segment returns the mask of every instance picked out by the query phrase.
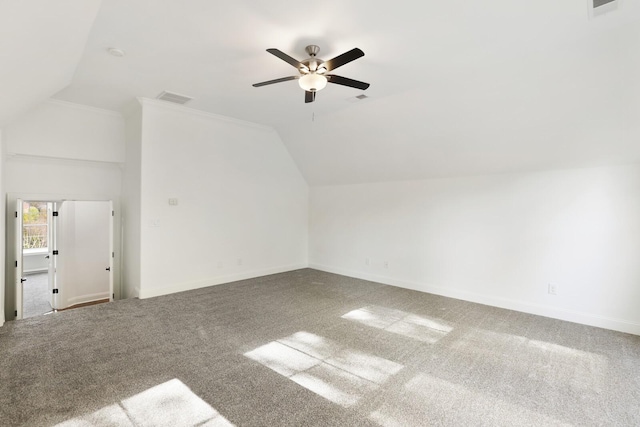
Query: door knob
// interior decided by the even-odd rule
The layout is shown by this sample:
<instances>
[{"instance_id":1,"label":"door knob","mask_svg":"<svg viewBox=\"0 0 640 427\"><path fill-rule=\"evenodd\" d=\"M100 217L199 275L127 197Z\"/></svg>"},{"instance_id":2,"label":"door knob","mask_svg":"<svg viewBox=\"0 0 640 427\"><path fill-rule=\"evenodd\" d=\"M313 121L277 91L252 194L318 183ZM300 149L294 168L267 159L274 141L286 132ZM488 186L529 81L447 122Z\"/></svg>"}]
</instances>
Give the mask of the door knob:
<instances>
[{"instance_id":1,"label":"door knob","mask_svg":"<svg viewBox=\"0 0 640 427\"><path fill-rule=\"evenodd\" d=\"M111 271L111 269L112 268L108 267L107 266L106 271Z\"/></svg>"},{"instance_id":2,"label":"door knob","mask_svg":"<svg viewBox=\"0 0 640 427\"><path fill-rule=\"evenodd\" d=\"M21 278L20 281L22 283L27 281L27 279L25 278Z\"/></svg>"}]
</instances>

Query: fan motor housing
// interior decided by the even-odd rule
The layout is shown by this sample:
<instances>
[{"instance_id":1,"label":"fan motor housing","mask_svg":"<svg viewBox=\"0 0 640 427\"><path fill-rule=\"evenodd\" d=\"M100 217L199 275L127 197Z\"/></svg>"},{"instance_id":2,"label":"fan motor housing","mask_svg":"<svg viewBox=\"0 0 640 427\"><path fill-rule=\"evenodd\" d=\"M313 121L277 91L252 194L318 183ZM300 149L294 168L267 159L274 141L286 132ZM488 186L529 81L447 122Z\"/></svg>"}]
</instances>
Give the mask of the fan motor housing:
<instances>
[{"instance_id":1,"label":"fan motor housing","mask_svg":"<svg viewBox=\"0 0 640 427\"><path fill-rule=\"evenodd\" d=\"M305 60L299 61L308 68L309 72L316 72L321 66L325 61L315 57L320 52L320 47L316 45L307 45L305 51L311 56ZM301 70L301 74L307 74L306 70Z\"/></svg>"},{"instance_id":2,"label":"fan motor housing","mask_svg":"<svg viewBox=\"0 0 640 427\"><path fill-rule=\"evenodd\" d=\"M312 57L306 59L300 62L304 65L309 69L309 72L316 72L321 66L325 61L322 60L312 56ZM303 74L307 74L305 71L301 70L302 75Z\"/></svg>"}]
</instances>

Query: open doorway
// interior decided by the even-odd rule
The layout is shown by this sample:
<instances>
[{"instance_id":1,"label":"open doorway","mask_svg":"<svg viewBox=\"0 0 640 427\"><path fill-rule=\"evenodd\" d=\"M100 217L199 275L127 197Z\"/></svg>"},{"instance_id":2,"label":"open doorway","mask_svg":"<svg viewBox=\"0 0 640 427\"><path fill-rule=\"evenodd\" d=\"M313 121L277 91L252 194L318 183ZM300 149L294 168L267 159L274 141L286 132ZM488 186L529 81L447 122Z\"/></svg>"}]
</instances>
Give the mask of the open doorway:
<instances>
[{"instance_id":1,"label":"open doorway","mask_svg":"<svg viewBox=\"0 0 640 427\"><path fill-rule=\"evenodd\" d=\"M23 308L22 312L23 318L27 318L50 313L54 310L52 303L50 264L50 247L52 243L52 202L32 201L23 201L20 215L22 215L22 253L23 275L22 281L23 293Z\"/></svg>"},{"instance_id":2,"label":"open doorway","mask_svg":"<svg viewBox=\"0 0 640 427\"><path fill-rule=\"evenodd\" d=\"M113 206L111 201L29 201L16 199L16 242L15 246L16 260L15 265L16 271L15 290L16 318L21 319L86 305L112 301L114 297L113 288Z\"/></svg>"}]
</instances>

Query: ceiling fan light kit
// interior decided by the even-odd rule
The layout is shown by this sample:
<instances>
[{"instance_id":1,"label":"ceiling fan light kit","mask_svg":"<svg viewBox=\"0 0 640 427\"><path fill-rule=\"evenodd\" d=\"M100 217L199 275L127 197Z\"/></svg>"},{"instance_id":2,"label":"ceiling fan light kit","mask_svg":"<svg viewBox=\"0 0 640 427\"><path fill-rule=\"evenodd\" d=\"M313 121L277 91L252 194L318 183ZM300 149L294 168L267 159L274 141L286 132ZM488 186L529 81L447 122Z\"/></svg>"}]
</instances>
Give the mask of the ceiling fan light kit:
<instances>
[{"instance_id":1,"label":"ceiling fan light kit","mask_svg":"<svg viewBox=\"0 0 640 427\"><path fill-rule=\"evenodd\" d=\"M298 70L299 75L280 78L258 83L252 85L258 87L293 80L298 80L299 85L305 92L305 103L314 102L317 92L325 88L328 83L337 84L363 90L366 90L370 85L367 83L327 73L360 57L364 56L364 52L357 47L328 61L324 61L316 57L321 49L316 45L310 45L305 48L310 58L299 61L279 50L274 48L267 49L268 52L288 63Z\"/></svg>"},{"instance_id":2,"label":"ceiling fan light kit","mask_svg":"<svg viewBox=\"0 0 640 427\"><path fill-rule=\"evenodd\" d=\"M298 81L300 87L306 91L316 92L321 90L325 88L327 84L327 78L320 74L314 73L310 73L300 77Z\"/></svg>"}]
</instances>

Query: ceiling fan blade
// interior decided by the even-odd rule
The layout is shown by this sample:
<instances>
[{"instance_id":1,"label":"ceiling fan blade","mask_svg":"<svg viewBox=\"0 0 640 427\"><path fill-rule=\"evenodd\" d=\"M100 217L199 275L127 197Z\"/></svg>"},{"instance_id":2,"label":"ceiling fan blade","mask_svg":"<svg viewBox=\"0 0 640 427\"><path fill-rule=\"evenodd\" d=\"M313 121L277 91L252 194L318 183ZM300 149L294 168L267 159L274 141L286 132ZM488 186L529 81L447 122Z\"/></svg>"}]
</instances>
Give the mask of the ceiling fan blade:
<instances>
[{"instance_id":1,"label":"ceiling fan blade","mask_svg":"<svg viewBox=\"0 0 640 427\"><path fill-rule=\"evenodd\" d=\"M317 92L305 91L305 103L310 103L315 101L316 93Z\"/></svg>"},{"instance_id":2,"label":"ceiling fan blade","mask_svg":"<svg viewBox=\"0 0 640 427\"><path fill-rule=\"evenodd\" d=\"M307 68L306 66L290 56L279 50L274 48L267 49L267 53L268 52L288 63L298 69L298 70Z\"/></svg>"},{"instance_id":3,"label":"ceiling fan blade","mask_svg":"<svg viewBox=\"0 0 640 427\"><path fill-rule=\"evenodd\" d=\"M364 56L364 52L358 48L355 48L334 58L325 62L323 64L327 71L331 71L354 60Z\"/></svg>"},{"instance_id":4,"label":"ceiling fan blade","mask_svg":"<svg viewBox=\"0 0 640 427\"><path fill-rule=\"evenodd\" d=\"M371 84L336 75L326 75L329 83L331 83L352 87L357 89L366 90Z\"/></svg>"},{"instance_id":5,"label":"ceiling fan blade","mask_svg":"<svg viewBox=\"0 0 640 427\"><path fill-rule=\"evenodd\" d=\"M297 80L301 76L291 76L289 77L285 77L277 79L262 82L253 84L252 86L257 87L283 82L293 80Z\"/></svg>"}]
</instances>

